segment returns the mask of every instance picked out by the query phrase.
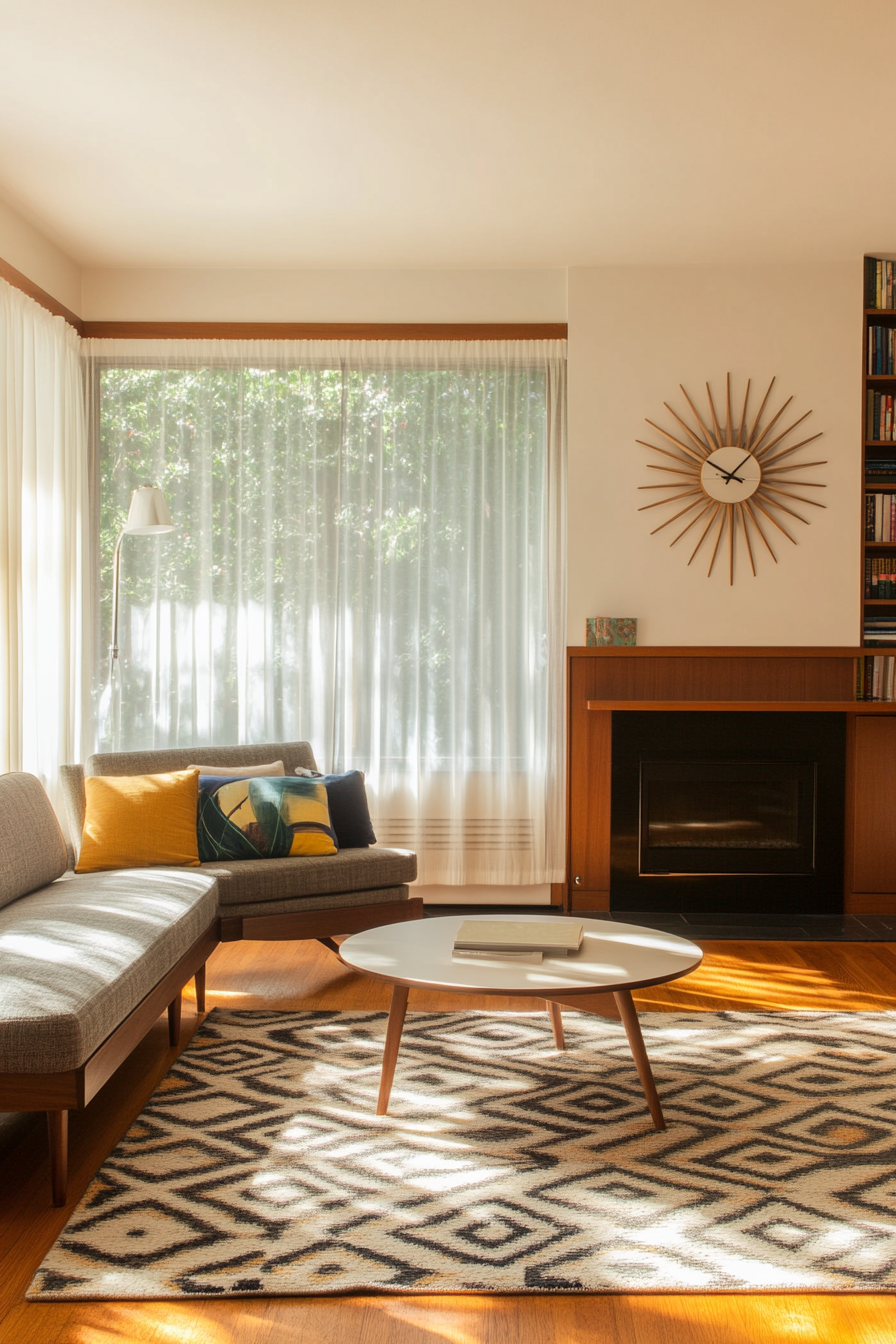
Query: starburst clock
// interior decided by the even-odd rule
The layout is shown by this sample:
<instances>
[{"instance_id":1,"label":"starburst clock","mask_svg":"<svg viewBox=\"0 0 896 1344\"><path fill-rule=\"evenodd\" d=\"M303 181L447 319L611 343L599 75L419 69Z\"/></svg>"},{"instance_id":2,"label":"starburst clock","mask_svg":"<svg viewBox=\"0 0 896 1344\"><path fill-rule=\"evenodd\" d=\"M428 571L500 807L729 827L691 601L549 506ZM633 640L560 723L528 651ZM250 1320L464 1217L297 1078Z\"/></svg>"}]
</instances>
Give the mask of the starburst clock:
<instances>
[{"instance_id":1,"label":"starburst clock","mask_svg":"<svg viewBox=\"0 0 896 1344\"><path fill-rule=\"evenodd\" d=\"M688 534L698 538L686 564L690 565L706 543L709 562L706 576L710 576L720 554L727 551L729 585L734 582L736 556L743 543L754 578L757 572L754 551L761 543L777 564L775 546L782 536L797 545L791 530L794 520L807 524L811 520L790 505L797 504L825 508L818 500L797 492L803 489L821 490L823 483L795 478L793 474L826 465L826 461L787 461L821 436L821 432L787 445L791 435L811 414L809 410L786 428L772 435L793 398L789 397L778 410L763 421L776 379L772 379L753 420L749 418L750 383L748 379L739 421L732 414L731 377L727 375L724 427L720 421L710 387L707 382L708 414L705 421L683 386L679 387L695 423L689 425L667 402L663 404L680 429L674 435L649 419L645 422L673 448L661 447L637 439L638 443L669 461L648 464L648 468L676 478L638 488L665 491L665 496L642 506L639 512L681 504L685 505L651 531L658 534L677 521L689 519L668 544L673 547Z\"/></svg>"}]
</instances>

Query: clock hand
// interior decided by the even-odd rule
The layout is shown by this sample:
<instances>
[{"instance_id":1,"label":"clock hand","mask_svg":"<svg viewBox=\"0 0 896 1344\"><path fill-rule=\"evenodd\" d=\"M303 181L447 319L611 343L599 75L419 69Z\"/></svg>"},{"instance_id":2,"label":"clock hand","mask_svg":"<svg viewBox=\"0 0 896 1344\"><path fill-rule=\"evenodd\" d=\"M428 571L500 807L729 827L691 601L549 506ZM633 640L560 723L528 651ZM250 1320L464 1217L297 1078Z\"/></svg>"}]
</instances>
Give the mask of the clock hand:
<instances>
[{"instance_id":1,"label":"clock hand","mask_svg":"<svg viewBox=\"0 0 896 1344\"><path fill-rule=\"evenodd\" d=\"M719 467L718 469L728 482L733 479L739 480L743 484L742 478L736 477L735 473L740 470L747 460L749 460L752 454L748 452L744 459L730 473L723 473Z\"/></svg>"}]
</instances>

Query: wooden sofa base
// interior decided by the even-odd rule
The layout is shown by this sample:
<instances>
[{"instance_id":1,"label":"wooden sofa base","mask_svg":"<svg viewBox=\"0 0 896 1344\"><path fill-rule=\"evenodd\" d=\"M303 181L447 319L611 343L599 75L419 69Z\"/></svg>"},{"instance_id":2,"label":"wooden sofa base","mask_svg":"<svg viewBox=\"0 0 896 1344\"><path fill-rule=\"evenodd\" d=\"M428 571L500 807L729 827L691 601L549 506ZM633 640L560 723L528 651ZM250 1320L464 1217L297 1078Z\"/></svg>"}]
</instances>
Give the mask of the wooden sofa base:
<instances>
[{"instance_id":1,"label":"wooden sofa base","mask_svg":"<svg viewBox=\"0 0 896 1344\"><path fill-rule=\"evenodd\" d=\"M198 1012L205 1011L205 963L219 941L219 922L217 917L204 933L83 1065L76 1069L57 1073L0 1073L0 1110L13 1111L46 1110L48 1119L53 1203L60 1207L66 1203L68 1154L68 1111L85 1107L144 1037L167 1006L170 1045L177 1045L180 1034L182 989L191 978L195 979Z\"/></svg>"},{"instance_id":2,"label":"wooden sofa base","mask_svg":"<svg viewBox=\"0 0 896 1344\"><path fill-rule=\"evenodd\" d=\"M245 940L276 941L323 939L423 917L423 898L410 898L405 901L393 900L376 904L332 908L314 911L272 915L229 917L222 914L220 938L222 942Z\"/></svg>"}]
</instances>

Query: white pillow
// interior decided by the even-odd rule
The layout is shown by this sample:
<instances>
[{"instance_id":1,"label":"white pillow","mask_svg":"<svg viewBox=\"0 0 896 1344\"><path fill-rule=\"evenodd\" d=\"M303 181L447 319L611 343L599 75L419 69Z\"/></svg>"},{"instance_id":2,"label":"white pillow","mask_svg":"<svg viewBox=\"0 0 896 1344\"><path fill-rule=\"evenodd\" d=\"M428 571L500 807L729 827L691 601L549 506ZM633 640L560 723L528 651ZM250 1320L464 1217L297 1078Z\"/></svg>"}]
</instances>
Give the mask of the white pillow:
<instances>
[{"instance_id":1,"label":"white pillow","mask_svg":"<svg viewBox=\"0 0 896 1344\"><path fill-rule=\"evenodd\" d=\"M192 765L186 768L200 770L202 774L226 777L234 777L285 776L285 769L283 761L277 761L269 764L253 766L221 766L210 764Z\"/></svg>"}]
</instances>

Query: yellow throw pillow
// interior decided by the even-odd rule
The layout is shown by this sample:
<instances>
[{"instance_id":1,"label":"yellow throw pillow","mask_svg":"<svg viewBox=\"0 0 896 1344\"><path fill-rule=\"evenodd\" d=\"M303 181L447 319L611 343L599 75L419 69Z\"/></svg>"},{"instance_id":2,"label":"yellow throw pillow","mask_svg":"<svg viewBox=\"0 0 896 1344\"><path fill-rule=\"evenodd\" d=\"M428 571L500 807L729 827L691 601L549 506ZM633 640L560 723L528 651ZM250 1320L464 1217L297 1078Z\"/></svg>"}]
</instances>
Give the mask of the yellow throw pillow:
<instances>
[{"instance_id":1,"label":"yellow throw pillow","mask_svg":"<svg viewBox=\"0 0 896 1344\"><path fill-rule=\"evenodd\" d=\"M80 856L75 869L80 873L131 867L166 865L198 866L197 817L199 770L193 769L152 775L134 776L91 776L86 778L86 811Z\"/></svg>"}]
</instances>

